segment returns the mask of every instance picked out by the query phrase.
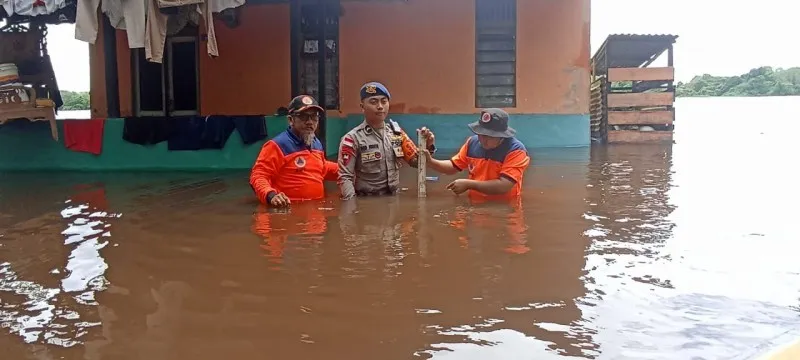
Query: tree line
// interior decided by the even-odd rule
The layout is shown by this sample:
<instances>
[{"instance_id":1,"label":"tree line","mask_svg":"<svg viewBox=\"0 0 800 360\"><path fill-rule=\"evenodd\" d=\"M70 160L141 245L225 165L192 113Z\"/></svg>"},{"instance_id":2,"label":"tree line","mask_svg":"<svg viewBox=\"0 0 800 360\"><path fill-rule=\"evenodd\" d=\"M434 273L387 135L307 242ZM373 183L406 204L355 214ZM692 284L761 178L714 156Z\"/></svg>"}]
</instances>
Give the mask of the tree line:
<instances>
[{"instance_id":1,"label":"tree line","mask_svg":"<svg viewBox=\"0 0 800 360\"><path fill-rule=\"evenodd\" d=\"M765 66L753 69L745 74L737 76L714 76L707 74L696 76L688 83L678 82L676 89L676 96L693 97L711 97L734 96L742 97L765 96L793 96L800 95L800 67L785 69Z\"/></svg>"},{"instance_id":2,"label":"tree line","mask_svg":"<svg viewBox=\"0 0 800 360\"><path fill-rule=\"evenodd\" d=\"M800 67L785 69L766 66L750 70L747 74L736 76L714 76L707 74L696 76L688 83L678 82L676 88L676 96L683 97L706 97L737 96L741 97L754 96L800 96ZM61 95L64 103L60 110L90 110L90 92L61 90Z\"/></svg>"}]
</instances>

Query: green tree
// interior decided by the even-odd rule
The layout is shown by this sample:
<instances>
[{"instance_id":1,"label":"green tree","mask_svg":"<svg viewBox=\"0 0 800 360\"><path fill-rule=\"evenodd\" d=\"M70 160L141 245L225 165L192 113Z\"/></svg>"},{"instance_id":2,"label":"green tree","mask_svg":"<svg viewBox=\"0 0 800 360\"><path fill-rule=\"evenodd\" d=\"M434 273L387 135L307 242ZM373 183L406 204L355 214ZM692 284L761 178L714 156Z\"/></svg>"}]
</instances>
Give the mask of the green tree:
<instances>
[{"instance_id":1,"label":"green tree","mask_svg":"<svg viewBox=\"0 0 800 360\"><path fill-rule=\"evenodd\" d=\"M89 92L77 92L62 90L61 95L63 101L63 105L59 110L90 110L90 97Z\"/></svg>"},{"instance_id":2,"label":"green tree","mask_svg":"<svg viewBox=\"0 0 800 360\"><path fill-rule=\"evenodd\" d=\"M753 69L744 75L727 77L721 76L714 76L707 74L694 77L689 83L678 82L676 89L677 96L691 97L714 96L789 96L800 95L800 67L785 69L776 69L766 66Z\"/></svg>"}]
</instances>

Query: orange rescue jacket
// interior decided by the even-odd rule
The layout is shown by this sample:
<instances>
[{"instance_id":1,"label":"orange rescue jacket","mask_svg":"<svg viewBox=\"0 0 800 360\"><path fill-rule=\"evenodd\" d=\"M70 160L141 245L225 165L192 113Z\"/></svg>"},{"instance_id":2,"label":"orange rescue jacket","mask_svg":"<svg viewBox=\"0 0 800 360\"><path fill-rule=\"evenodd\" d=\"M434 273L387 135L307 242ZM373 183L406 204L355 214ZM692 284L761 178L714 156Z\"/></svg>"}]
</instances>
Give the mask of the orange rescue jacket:
<instances>
[{"instance_id":1,"label":"orange rescue jacket","mask_svg":"<svg viewBox=\"0 0 800 360\"><path fill-rule=\"evenodd\" d=\"M251 171L250 178L250 184L260 202L268 205L270 197L282 192L293 201L298 201L319 199L325 197L323 180L336 181L338 176L338 164L327 160L321 143L317 138L310 147L306 146L301 139L294 134L291 129L287 129L264 144Z\"/></svg>"}]
</instances>

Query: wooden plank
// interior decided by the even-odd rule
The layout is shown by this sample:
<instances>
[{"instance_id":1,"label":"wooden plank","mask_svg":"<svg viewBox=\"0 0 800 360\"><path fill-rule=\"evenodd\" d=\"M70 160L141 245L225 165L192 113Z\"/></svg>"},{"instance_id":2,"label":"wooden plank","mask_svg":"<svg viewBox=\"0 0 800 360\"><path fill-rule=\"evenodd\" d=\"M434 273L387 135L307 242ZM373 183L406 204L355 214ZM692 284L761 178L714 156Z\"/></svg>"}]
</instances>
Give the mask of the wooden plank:
<instances>
[{"instance_id":1,"label":"wooden plank","mask_svg":"<svg viewBox=\"0 0 800 360\"><path fill-rule=\"evenodd\" d=\"M669 131L649 131L627 130L608 130L607 141L609 143L673 143L673 132Z\"/></svg>"},{"instance_id":2,"label":"wooden plank","mask_svg":"<svg viewBox=\"0 0 800 360\"><path fill-rule=\"evenodd\" d=\"M651 67L647 68L608 68L608 78L610 82L629 81L644 81L663 80L665 81L674 80L674 67Z\"/></svg>"},{"instance_id":3,"label":"wooden plank","mask_svg":"<svg viewBox=\"0 0 800 360\"><path fill-rule=\"evenodd\" d=\"M420 131L418 138L418 164L417 168L418 172L418 197L422 198L426 198L426 160L427 160L426 156L421 153L422 149L427 149L426 137L425 139Z\"/></svg>"},{"instance_id":4,"label":"wooden plank","mask_svg":"<svg viewBox=\"0 0 800 360\"><path fill-rule=\"evenodd\" d=\"M662 110L658 111L608 111L608 125L669 125L673 124L674 118L674 112L670 110Z\"/></svg>"},{"instance_id":5,"label":"wooden plank","mask_svg":"<svg viewBox=\"0 0 800 360\"><path fill-rule=\"evenodd\" d=\"M659 93L618 93L608 94L607 98L608 108L621 107L655 106L666 106L674 104L674 93L670 92L661 92Z\"/></svg>"}]
</instances>

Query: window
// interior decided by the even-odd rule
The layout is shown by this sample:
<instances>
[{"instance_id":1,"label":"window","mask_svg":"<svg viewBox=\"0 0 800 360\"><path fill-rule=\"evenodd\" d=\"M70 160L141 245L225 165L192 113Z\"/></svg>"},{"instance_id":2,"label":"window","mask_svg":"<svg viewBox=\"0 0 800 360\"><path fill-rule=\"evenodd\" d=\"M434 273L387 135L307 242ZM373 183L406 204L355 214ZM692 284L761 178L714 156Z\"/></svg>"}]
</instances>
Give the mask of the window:
<instances>
[{"instance_id":1,"label":"window","mask_svg":"<svg viewBox=\"0 0 800 360\"><path fill-rule=\"evenodd\" d=\"M329 109L339 109L339 67L338 58L339 16L340 12L338 2L324 8L317 4L305 5L301 7L299 59L295 59L298 65L298 89L299 93L311 95L323 103L323 99L319 96L320 91L319 80L319 67L320 51L323 50L325 64L324 83L324 108ZM325 39L320 40L323 35Z\"/></svg>"},{"instance_id":2,"label":"window","mask_svg":"<svg viewBox=\"0 0 800 360\"><path fill-rule=\"evenodd\" d=\"M496 107L507 108L516 106L516 0L476 0L476 108Z\"/></svg>"},{"instance_id":3,"label":"window","mask_svg":"<svg viewBox=\"0 0 800 360\"><path fill-rule=\"evenodd\" d=\"M199 113L199 82L198 45L197 36L187 35L183 31L177 36L167 37L164 56L161 64L149 62L145 59L145 49L134 49L133 53L134 77L134 103L137 116L175 116L194 115ZM193 31L187 28L187 32Z\"/></svg>"}]
</instances>

